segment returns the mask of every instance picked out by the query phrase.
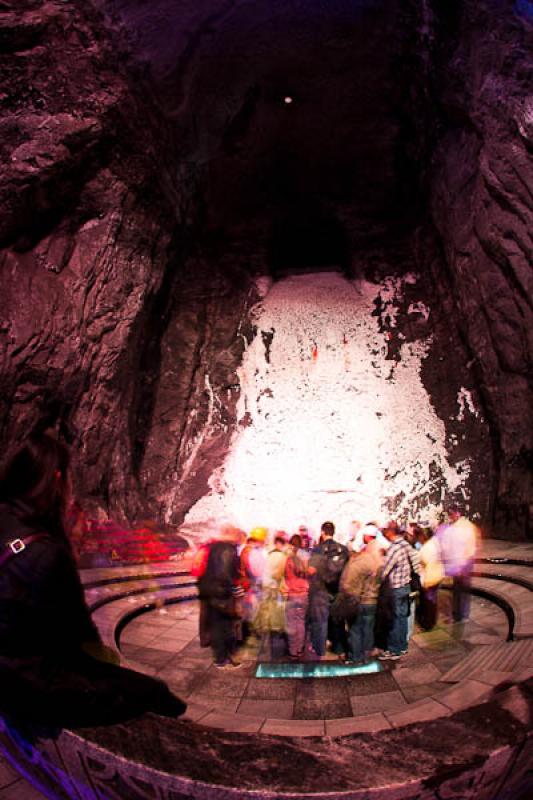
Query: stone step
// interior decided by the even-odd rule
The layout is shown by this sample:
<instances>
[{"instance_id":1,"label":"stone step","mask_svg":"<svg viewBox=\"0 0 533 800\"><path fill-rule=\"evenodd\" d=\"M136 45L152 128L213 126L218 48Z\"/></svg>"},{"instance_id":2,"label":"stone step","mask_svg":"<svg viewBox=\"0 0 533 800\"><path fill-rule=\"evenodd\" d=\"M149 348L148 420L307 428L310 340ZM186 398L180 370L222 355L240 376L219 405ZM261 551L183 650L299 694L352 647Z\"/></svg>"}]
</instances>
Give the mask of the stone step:
<instances>
[{"instance_id":1,"label":"stone step","mask_svg":"<svg viewBox=\"0 0 533 800\"><path fill-rule=\"evenodd\" d=\"M484 670L489 670L510 673L519 669L533 666L533 639L514 642L506 642L501 644L480 646L469 655L440 678L444 682L455 683L472 676Z\"/></svg>"}]
</instances>

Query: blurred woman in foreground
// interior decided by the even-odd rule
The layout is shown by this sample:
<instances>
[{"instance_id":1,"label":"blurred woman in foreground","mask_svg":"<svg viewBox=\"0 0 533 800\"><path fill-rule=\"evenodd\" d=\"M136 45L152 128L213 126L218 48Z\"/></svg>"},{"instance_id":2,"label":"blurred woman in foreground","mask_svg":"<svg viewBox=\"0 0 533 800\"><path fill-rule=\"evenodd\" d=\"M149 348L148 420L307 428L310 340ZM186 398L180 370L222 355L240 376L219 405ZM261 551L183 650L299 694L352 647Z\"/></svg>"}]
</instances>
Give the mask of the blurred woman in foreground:
<instances>
[{"instance_id":1,"label":"blurred woman in foreground","mask_svg":"<svg viewBox=\"0 0 533 800\"><path fill-rule=\"evenodd\" d=\"M118 657L103 644L86 605L71 546L64 529L63 518L70 495L69 455L67 449L50 434L33 434L7 464L0 476L0 712L15 718L58 727L70 727L117 722L149 711L173 717L183 714L187 706L171 693L164 683L151 677L117 666Z\"/></svg>"}]
</instances>

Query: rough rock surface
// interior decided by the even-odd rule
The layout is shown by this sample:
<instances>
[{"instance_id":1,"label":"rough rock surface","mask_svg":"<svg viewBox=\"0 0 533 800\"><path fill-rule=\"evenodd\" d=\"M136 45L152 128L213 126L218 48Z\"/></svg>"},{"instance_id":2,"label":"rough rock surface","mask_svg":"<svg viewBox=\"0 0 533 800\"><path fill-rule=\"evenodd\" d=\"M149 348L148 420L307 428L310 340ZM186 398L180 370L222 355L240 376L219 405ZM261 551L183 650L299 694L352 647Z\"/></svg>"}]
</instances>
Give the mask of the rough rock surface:
<instances>
[{"instance_id":1,"label":"rough rock surface","mask_svg":"<svg viewBox=\"0 0 533 800\"><path fill-rule=\"evenodd\" d=\"M455 775L461 798L466 787L461 786L461 774L474 765L485 762L488 754L524 738L531 727L531 720L519 723L513 714L491 702L435 721L413 724L398 730L359 734L344 737L284 738L282 742L276 737L251 735L208 729L194 723L165 720L150 714L129 726L120 725L97 729L84 729L84 736L103 747L130 759L173 774L177 773L208 784L261 791L308 793L320 796L364 787L370 789L426 778L430 786L448 774ZM531 702L531 686L526 682L519 688L526 705Z\"/></svg>"},{"instance_id":2,"label":"rough rock surface","mask_svg":"<svg viewBox=\"0 0 533 800\"><path fill-rule=\"evenodd\" d=\"M432 181L432 214L443 244L448 270L446 278L438 268L433 271L443 295L451 294L454 317L471 356L471 368L476 377L491 430L495 458L499 471L494 477L495 528L509 537L533 532L533 275L532 263L533 167L531 156L533 141L533 75L531 18L517 13L522 5L492 1L465 3L456 23L454 45L447 54L436 82L440 96L443 132L435 154Z\"/></svg>"},{"instance_id":3,"label":"rough rock surface","mask_svg":"<svg viewBox=\"0 0 533 800\"><path fill-rule=\"evenodd\" d=\"M2 4L3 67L6 71L0 125L4 167L0 184L0 214L2 303L0 335L0 369L2 376L0 431L3 450L17 442L36 424L58 426L72 441L77 463L78 493L120 516L134 516L152 509L149 481L151 467L141 469L159 382L160 344L173 309L196 317L191 326L184 324L169 329L178 368L185 362L191 366L175 377L172 401L165 400L165 371L158 399L173 409L186 432L198 382L200 398L205 392L198 353L205 359L205 331L219 323L219 337L234 324L230 313L222 325L215 311L221 284L232 280L193 269L182 276L187 237L186 226L195 190L184 180L176 191L174 146L138 70L127 72L99 13L80 0L64 2L19 0ZM169 463L179 447L157 441L157 426L151 439ZM217 373L224 386L229 382L221 364ZM153 477L159 489L160 475Z\"/></svg>"},{"instance_id":4,"label":"rough rock surface","mask_svg":"<svg viewBox=\"0 0 533 800\"><path fill-rule=\"evenodd\" d=\"M177 15L173 0L4 0L0 4L1 65L6 78L1 92L0 263L2 302L0 317L0 445L5 451L36 424L55 424L72 439L81 496L125 518L150 513L179 523L190 506L207 492L209 478L221 463L236 422L237 372L245 345L254 335L247 310L258 300L252 282L257 275L302 269L306 258L317 258L313 266L337 266L353 277L363 262L367 280L383 279L380 253L404 247L411 255L403 261L397 253L396 276L412 266L414 251L432 312L435 345L423 366L422 379L446 428L447 444L456 461L469 455L478 466L469 483L474 505L501 535L531 535L533 437L531 391L531 107L528 4L489 0L450 5L437 2L353 3L341 0L309 9L309 3L185 2ZM486 426L473 433L457 412L461 387L481 402ZM430 333L422 315L404 313L399 331L412 342ZM400 344L393 331L387 358L394 362ZM430 190L432 223L424 209L424 186Z\"/></svg>"}]
</instances>

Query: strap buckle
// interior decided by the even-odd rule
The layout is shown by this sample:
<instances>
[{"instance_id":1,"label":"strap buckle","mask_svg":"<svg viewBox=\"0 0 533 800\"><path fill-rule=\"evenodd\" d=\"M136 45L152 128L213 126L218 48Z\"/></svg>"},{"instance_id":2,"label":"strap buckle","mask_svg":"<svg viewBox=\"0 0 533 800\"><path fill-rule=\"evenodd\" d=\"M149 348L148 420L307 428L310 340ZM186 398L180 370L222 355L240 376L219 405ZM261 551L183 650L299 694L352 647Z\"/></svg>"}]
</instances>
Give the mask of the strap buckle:
<instances>
[{"instance_id":1,"label":"strap buckle","mask_svg":"<svg viewBox=\"0 0 533 800\"><path fill-rule=\"evenodd\" d=\"M23 551L26 547L25 543L19 538L18 538L6 544L11 550L13 554L17 554Z\"/></svg>"}]
</instances>

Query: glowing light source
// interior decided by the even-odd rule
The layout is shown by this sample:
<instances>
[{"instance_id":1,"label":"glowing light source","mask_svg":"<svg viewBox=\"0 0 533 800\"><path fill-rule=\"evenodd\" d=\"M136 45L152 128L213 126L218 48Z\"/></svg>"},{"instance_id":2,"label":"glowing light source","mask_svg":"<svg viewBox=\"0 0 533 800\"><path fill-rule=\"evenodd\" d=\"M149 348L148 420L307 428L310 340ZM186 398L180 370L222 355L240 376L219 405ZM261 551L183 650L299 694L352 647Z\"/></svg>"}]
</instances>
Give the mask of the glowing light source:
<instances>
[{"instance_id":1,"label":"glowing light source","mask_svg":"<svg viewBox=\"0 0 533 800\"><path fill-rule=\"evenodd\" d=\"M372 661L366 664L352 665L330 662L300 663L262 663L258 665L256 672L256 678L316 678L339 677L361 674L371 674L381 672L384 666L378 661Z\"/></svg>"},{"instance_id":2,"label":"glowing light source","mask_svg":"<svg viewBox=\"0 0 533 800\"><path fill-rule=\"evenodd\" d=\"M290 96L285 96L284 99L284 103L288 105L292 104L293 102L293 98Z\"/></svg>"}]
</instances>

